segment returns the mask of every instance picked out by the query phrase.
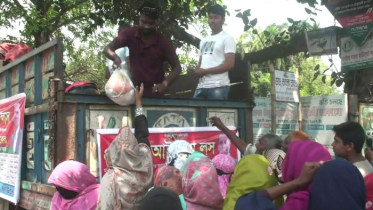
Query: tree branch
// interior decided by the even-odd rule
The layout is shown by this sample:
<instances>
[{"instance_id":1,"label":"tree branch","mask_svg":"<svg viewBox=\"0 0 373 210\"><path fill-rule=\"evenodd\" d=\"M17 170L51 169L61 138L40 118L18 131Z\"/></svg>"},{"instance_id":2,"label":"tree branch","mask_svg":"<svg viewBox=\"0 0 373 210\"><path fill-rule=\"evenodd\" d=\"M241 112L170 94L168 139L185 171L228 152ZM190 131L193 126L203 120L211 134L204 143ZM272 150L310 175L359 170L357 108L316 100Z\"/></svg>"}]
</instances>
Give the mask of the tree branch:
<instances>
[{"instance_id":1,"label":"tree branch","mask_svg":"<svg viewBox=\"0 0 373 210\"><path fill-rule=\"evenodd\" d=\"M80 5L85 3L89 1L90 0L79 0L81 1L77 1L73 4L69 6L65 7L61 7L61 11L53 18L52 17L51 23L55 23L53 24L58 25L60 24L61 17L65 14L72 9L73 9L79 6Z\"/></svg>"},{"instance_id":2,"label":"tree branch","mask_svg":"<svg viewBox=\"0 0 373 210\"><path fill-rule=\"evenodd\" d=\"M77 16L76 16L59 24L60 25L55 25L55 26L51 33L52 33L56 30L63 26L69 25L69 24L73 23L73 22L78 20L87 16L87 14L82 14Z\"/></svg>"},{"instance_id":3,"label":"tree branch","mask_svg":"<svg viewBox=\"0 0 373 210\"><path fill-rule=\"evenodd\" d=\"M192 45L196 47L197 48L199 48L199 44L201 40L193 35L189 34L186 30L179 26L175 26L177 27L174 27L173 34L175 37L176 38L184 42Z\"/></svg>"}]
</instances>

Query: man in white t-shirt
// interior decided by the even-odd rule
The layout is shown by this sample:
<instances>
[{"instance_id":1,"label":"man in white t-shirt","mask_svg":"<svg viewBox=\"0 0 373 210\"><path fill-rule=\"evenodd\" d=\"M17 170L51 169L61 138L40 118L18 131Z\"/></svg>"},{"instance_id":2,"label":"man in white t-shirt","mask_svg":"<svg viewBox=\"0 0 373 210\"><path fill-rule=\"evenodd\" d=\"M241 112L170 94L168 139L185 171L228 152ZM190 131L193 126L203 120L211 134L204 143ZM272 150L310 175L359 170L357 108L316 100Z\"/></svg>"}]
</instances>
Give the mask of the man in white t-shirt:
<instances>
[{"instance_id":1,"label":"man in white t-shirt","mask_svg":"<svg viewBox=\"0 0 373 210\"><path fill-rule=\"evenodd\" d=\"M115 53L119 56L121 60L123 65L126 64L127 68L130 68L129 63L129 51L128 47L122 47L124 48L120 48L116 50L115 49ZM106 59L106 67L105 78L108 79L109 79L114 70L115 70L113 66L114 62L111 60L107 58ZM124 26L119 26L118 33L124 29L126 27Z\"/></svg>"},{"instance_id":2,"label":"man in white t-shirt","mask_svg":"<svg viewBox=\"0 0 373 210\"><path fill-rule=\"evenodd\" d=\"M212 31L211 35L202 39L200 43L200 57L198 67L194 70L188 70L188 73L200 78L199 82L193 98L204 99L219 99L224 100L228 98L230 87L230 82L228 72L233 69L235 60L236 44L234 38L224 31L223 30L223 26L225 19L225 9L219 5L214 5L209 10L209 17L208 22Z\"/></svg>"},{"instance_id":3,"label":"man in white t-shirt","mask_svg":"<svg viewBox=\"0 0 373 210\"><path fill-rule=\"evenodd\" d=\"M366 139L366 134L363 128L359 123L350 121L334 126L333 131L335 132L334 141L332 145L335 156L346 159L355 165L359 170L363 177L373 173L373 167L370 162L365 159L362 154L362 150Z\"/></svg>"}]
</instances>

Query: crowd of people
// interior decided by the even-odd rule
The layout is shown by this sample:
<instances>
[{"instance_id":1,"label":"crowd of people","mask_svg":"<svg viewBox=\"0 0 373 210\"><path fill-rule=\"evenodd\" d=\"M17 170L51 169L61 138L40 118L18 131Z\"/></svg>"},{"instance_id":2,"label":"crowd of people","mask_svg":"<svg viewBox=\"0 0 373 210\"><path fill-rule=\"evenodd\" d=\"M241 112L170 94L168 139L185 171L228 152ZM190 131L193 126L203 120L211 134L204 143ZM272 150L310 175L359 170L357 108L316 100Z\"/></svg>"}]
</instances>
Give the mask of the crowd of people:
<instances>
[{"instance_id":1,"label":"crowd of people","mask_svg":"<svg viewBox=\"0 0 373 210\"><path fill-rule=\"evenodd\" d=\"M332 145L336 158L332 158L328 150L322 145L312 140L302 131L292 131L284 140L273 134L267 134L261 137L255 145L248 144L228 130L218 118L211 118L211 122L222 131L244 156L238 161L228 154L219 154L211 158L195 150L188 142L183 140L176 140L171 143L167 152L167 160L165 165L153 171L152 153L150 147L148 125L142 106L141 99L145 89L142 84L136 91L136 114L134 126L136 132L132 133L129 127L123 127L103 155L109 168L98 184L86 165L72 160L60 163L53 171L48 182L56 187L57 191L52 200L52 210L84 209L92 210L230 210L344 210L373 209L373 165L361 154L366 137L363 128L356 122L347 122L334 126L335 137Z\"/></svg>"},{"instance_id":2,"label":"crowd of people","mask_svg":"<svg viewBox=\"0 0 373 210\"><path fill-rule=\"evenodd\" d=\"M151 3L143 3L139 9L140 18L139 26L127 27L120 29L117 37L105 47L104 53L113 62L108 64L107 78L113 70L112 65L120 66L126 63L131 72L131 77L136 88L135 134L127 127L123 127L103 155L109 168L98 184L86 165L72 160L60 163L53 171L49 178L48 182L56 187L57 191L52 200L52 210L180 210L361 210L373 210L373 167L370 161L372 157L366 159L362 154L366 136L364 130L360 124L353 122L347 122L334 126L335 137L332 145L336 158L332 157L326 148L301 131L292 131L284 140L274 134L266 134L259 139L256 144L248 144L233 133L216 116L210 119L211 123L223 132L231 143L235 145L242 154L242 158L238 161L228 154L219 154L211 158L193 149L187 141L175 140L168 147L166 164L154 171L150 146L148 124L142 105L141 98L158 95L162 97L168 85L176 79L181 71L180 62L169 40L156 30L156 23L161 11L157 6ZM236 46L234 39L222 30L226 13L223 7L216 5L210 8L208 20L212 33L200 42L200 59L197 67L188 69L188 73L200 79L194 97L206 99L227 99L229 91L229 81L228 72L234 65ZM169 63L172 69L166 78L163 66L164 61ZM367 154L372 155L371 151L367 149Z\"/></svg>"}]
</instances>

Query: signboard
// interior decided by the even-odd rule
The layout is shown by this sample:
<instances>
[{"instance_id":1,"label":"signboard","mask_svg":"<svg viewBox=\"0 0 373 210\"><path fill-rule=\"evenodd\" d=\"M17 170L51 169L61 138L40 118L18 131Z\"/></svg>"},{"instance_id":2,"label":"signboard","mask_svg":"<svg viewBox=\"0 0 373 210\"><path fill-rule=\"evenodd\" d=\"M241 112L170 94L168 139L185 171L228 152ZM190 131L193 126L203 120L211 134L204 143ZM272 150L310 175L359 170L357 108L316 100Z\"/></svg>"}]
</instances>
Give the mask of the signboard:
<instances>
[{"instance_id":1,"label":"signboard","mask_svg":"<svg viewBox=\"0 0 373 210\"><path fill-rule=\"evenodd\" d=\"M352 38L348 37L343 37L345 38L341 38L341 66L342 72L346 72L350 71L359 70L367 68L373 67L373 39L369 38L363 46L359 46L354 42Z\"/></svg>"},{"instance_id":2,"label":"signboard","mask_svg":"<svg viewBox=\"0 0 373 210\"><path fill-rule=\"evenodd\" d=\"M373 105L367 104L361 104L359 110L360 108L359 113L360 113L359 122L362 126L366 132L366 135L371 138L373 138Z\"/></svg>"},{"instance_id":3,"label":"signboard","mask_svg":"<svg viewBox=\"0 0 373 210\"><path fill-rule=\"evenodd\" d=\"M209 119L212 117L219 117L224 125L227 126L236 126L238 125L237 120L237 110L235 109L208 109L207 112L208 119L206 119L209 126L213 126L210 121Z\"/></svg>"},{"instance_id":4,"label":"signboard","mask_svg":"<svg viewBox=\"0 0 373 210\"><path fill-rule=\"evenodd\" d=\"M155 169L164 165L166 161L167 148L172 141L173 135L177 139L181 139L190 142L195 150L203 153L211 158L218 154L229 154L236 159L240 159L240 154L238 150L222 132L214 127L194 127L190 128L149 128L150 136L148 138L151 146L151 150L153 158L153 165ZM119 133L119 129L97 129L97 138L99 155L100 173L100 177L104 176L107 166L104 157L104 152ZM230 126L229 129L238 135L236 128ZM134 132L133 128L131 132Z\"/></svg>"},{"instance_id":5,"label":"signboard","mask_svg":"<svg viewBox=\"0 0 373 210\"><path fill-rule=\"evenodd\" d=\"M14 203L18 203L20 196L21 168L22 143L24 124L24 114L26 95L22 93L5 99L0 100L0 197Z\"/></svg>"},{"instance_id":6,"label":"signboard","mask_svg":"<svg viewBox=\"0 0 373 210\"><path fill-rule=\"evenodd\" d=\"M295 130L299 130L298 119L299 118L298 111L298 103L290 103L276 102L276 134L283 138L287 136L289 132ZM252 112L253 118L253 124L254 142L258 141L260 137L271 132L271 102L270 98L261 98L259 97L254 99L256 104Z\"/></svg>"},{"instance_id":7,"label":"signboard","mask_svg":"<svg viewBox=\"0 0 373 210\"><path fill-rule=\"evenodd\" d=\"M301 98L302 109L303 125L302 127L304 132L305 132L313 139L314 139L321 144L327 147L330 153L333 154L331 145L333 141L334 137L334 133L332 130L335 124L336 125L347 121L348 117L348 103L346 94L342 94L338 95L320 96L307 97Z\"/></svg>"},{"instance_id":8,"label":"signboard","mask_svg":"<svg viewBox=\"0 0 373 210\"><path fill-rule=\"evenodd\" d=\"M299 102L298 87L299 86L298 82L298 78L296 74L291 72L275 70L275 74L276 86L275 84L276 92L276 101L289 102Z\"/></svg>"},{"instance_id":9,"label":"signboard","mask_svg":"<svg viewBox=\"0 0 373 210\"><path fill-rule=\"evenodd\" d=\"M310 56L316 56L327 55L336 54L338 53L338 49L335 28L331 27L327 27L329 28L325 28L316 30L308 31L306 32L306 36L308 51Z\"/></svg>"},{"instance_id":10,"label":"signboard","mask_svg":"<svg viewBox=\"0 0 373 210\"><path fill-rule=\"evenodd\" d=\"M333 0L325 0L325 5L332 14L345 29L346 27L346 31L353 39L358 45L362 45L366 40L369 35L370 35L373 28L373 12L372 14L373 6L373 0L337 0L339 1Z\"/></svg>"}]
</instances>

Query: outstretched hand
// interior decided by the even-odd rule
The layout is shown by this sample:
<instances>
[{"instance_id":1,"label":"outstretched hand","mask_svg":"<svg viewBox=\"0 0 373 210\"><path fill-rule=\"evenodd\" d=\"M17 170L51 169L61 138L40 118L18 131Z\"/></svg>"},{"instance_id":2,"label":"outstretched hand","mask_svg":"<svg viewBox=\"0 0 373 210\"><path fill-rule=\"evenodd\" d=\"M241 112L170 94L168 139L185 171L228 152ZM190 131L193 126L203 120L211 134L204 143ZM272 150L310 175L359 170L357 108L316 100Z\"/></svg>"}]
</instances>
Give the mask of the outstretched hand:
<instances>
[{"instance_id":1,"label":"outstretched hand","mask_svg":"<svg viewBox=\"0 0 373 210\"><path fill-rule=\"evenodd\" d=\"M142 82L139 88L139 86L136 86L136 101L141 100L143 96L144 90L144 86Z\"/></svg>"},{"instance_id":2,"label":"outstretched hand","mask_svg":"<svg viewBox=\"0 0 373 210\"><path fill-rule=\"evenodd\" d=\"M318 170L324 163L324 161L319 161L321 162L309 162L305 163L305 164L302 170L300 175L297 179L300 185L302 186L306 186L311 183L315 175Z\"/></svg>"}]
</instances>

